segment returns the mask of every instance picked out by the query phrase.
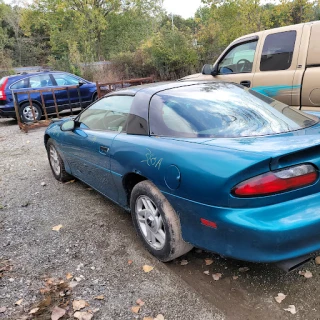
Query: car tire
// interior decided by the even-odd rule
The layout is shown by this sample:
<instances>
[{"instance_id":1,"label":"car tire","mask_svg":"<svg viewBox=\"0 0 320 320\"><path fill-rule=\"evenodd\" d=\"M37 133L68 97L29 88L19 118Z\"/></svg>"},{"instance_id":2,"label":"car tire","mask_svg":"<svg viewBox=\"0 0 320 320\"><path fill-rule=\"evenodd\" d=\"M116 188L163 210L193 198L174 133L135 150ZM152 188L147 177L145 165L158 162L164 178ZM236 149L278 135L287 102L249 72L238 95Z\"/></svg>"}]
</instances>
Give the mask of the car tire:
<instances>
[{"instance_id":1,"label":"car tire","mask_svg":"<svg viewBox=\"0 0 320 320\"><path fill-rule=\"evenodd\" d=\"M170 261L186 253L191 250L193 246L185 242L182 237L180 219L168 201L152 182L146 180L139 183L133 188L130 199L130 204L132 217L135 228L144 245L148 251L161 261L165 262Z\"/></svg>"},{"instance_id":2,"label":"car tire","mask_svg":"<svg viewBox=\"0 0 320 320\"><path fill-rule=\"evenodd\" d=\"M32 104L36 119L34 119L31 107L29 102L25 102L27 103L23 103L20 107L20 113L22 122L26 123L40 120L42 115L42 110L40 106L35 103Z\"/></svg>"},{"instance_id":3,"label":"car tire","mask_svg":"<svg viewBox=\"0 0 320 320\"><path fill-rule=\"evenodd\" d=\"M61 182L65 182L73 179L73 177L65 171L65 168L64 163L58 151L57 150L54 140L53 141L50 137L49 139L46 146L49 163L54 176L57 180Z\"/></svg>"}]
</instances>

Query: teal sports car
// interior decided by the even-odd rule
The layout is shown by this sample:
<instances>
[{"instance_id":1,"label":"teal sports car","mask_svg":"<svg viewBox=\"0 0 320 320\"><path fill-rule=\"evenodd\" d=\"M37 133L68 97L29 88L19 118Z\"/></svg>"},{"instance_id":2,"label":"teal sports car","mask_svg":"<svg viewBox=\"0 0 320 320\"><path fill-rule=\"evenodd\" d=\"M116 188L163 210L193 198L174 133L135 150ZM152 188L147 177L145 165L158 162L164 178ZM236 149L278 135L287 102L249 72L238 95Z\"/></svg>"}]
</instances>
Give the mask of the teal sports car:
<instances>
[{"instance_id":1,"label":"teal sports car","mask_svg":"<svg viewBox=\"0 0 320 320\"><path fill-rule=\"evenodd\" d=\"M191 82L185 81L154 84L128 88L108 94L95 102L76 117L54 121L46 130L44 140L52 172L56 179L63 182L76 177L122 207L131 212L134 225L145 247L160 260L169 261L186 253L194 246L237 259L260 262L275 262L304 256L320 249L320 185L319 178L320 156L320 126L317 114L304 113L247 88L228 82Z\"/></svg>"}]
</instances>

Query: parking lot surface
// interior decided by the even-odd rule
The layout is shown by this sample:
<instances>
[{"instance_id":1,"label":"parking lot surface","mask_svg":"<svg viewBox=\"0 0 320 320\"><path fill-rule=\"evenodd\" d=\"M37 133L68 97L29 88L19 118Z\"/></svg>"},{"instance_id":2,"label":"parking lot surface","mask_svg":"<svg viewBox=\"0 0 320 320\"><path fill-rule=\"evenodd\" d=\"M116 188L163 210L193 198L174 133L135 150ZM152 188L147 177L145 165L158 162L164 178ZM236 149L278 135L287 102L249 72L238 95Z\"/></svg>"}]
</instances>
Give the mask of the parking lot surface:
<instances>
[{"instance_id":1,"label":"parking lot surface","mask_svg":"<svg viewBox=\"0 0 320 320\"><path fill-rule=\"evenodd\" d=\"M184 257L166 264L161 263L145 251L134 231L130 215L80 181L62 184L55 180L51 172L43 143L43 128L31 131L27 134L19 130L14 120L0 119L0 319L50 319L54 307L59 306L67 312L62 319L74 319L74 301L85 301L85 306L78 311L93 319L151 319L161 315L166 319L230 319L235 320L250 319L320 319L320 266L313 260L289 274L272 265L247 263L224 258L214 254L194 249ZM274 299L280 292L287 296L280 304ZM313 276L308 279L298 272L309 270ZM142 266L149 266L153 268L150 272L145 272ZM283 309L294 310L290 305L295 307L295 314Z\"/></svg>"}]
</instances>

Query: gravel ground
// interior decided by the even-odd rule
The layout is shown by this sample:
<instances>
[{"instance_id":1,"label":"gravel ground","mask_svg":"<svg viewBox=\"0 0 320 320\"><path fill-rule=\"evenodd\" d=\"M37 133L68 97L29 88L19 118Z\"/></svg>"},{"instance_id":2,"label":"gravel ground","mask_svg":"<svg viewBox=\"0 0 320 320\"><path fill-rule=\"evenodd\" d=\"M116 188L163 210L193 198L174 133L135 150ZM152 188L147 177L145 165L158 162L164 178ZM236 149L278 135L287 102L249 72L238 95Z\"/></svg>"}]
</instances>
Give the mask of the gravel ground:
<instances>
[{"instance_id":1,"label":"gravel ground","mask_svg":"<svg viewBox=\"0 0 320 320\"><path fill-rule=\"evenodd\" d=\"M0 319L51 319L52 309L58 305L67 311L63 319L75 319L71 304L75 300L85 300L86 306L76 316L82 320L93 319L142 319L146 317L155 317L161 313L165 319L224 319L223 314L164 264L159 262L144 250L133 230L130 215L79 181L66 184L62 184L55 180L50 170L43 144L43 127L26 133L20 132L14 120L0 119ZM141 299L144 303L137 314L130 309L138 306L137 299ZM141 268L145 265L153 266L153 270L147 273ZM55 231L51 228L62 224L60 231ZM31 310L36 313L29 314Z\"/></svg>"},{"instance_id":2,"label":"gravel ground","mask_svg":"<svg viewBox=\"0 0 320 320\"><path fill-rule=\"evenodd\" d=\"M160 263L145 251L134 231L130 215L79 181L63 184L56 181L51 173L43 143L43 128L31 131L27 134L20 132L15 121L0 119L0 319L50 319L53 308L58 305L67 311L63 319L74 319L75 315L81 320L99 319L162 319L160 313L165 319L234 320L320 320L320 266L313 260L290 273L286 273L273 265L248 263L224 258L214 254L194 249L184 257L167 264ZM83 314L73 314L72 301L79 301L86 307L80 310ZM287 296L280 304L274 299L280 292ZM137 305L137 299L141 299L145 304L141 306L139 311L130 309ZM308 269L313 277L307 278L298 273ZM147 273L141 268L145 265L153 266L153 270ZM218 282L212 279L212 274L222 274ZM291 305L296 308L295 315L286 310ZM206 267L205 261L208 257L214 262ZM60 231L55 231L51 228L62 225ZM28 314L34 308L40 308L33 314ZM187 265L181 265L182 258L187 261Z\"/></svg>"}]
</instances>

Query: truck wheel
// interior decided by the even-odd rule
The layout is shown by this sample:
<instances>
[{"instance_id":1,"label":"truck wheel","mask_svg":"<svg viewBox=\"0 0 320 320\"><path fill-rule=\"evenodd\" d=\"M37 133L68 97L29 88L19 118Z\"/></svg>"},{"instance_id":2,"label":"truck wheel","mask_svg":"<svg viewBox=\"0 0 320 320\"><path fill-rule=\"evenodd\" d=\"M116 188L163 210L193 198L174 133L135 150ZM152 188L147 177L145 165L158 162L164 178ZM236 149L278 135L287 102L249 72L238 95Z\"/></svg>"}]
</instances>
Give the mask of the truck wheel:
<instances>
[{"instance_id":1,"label":"truck wheel","mask_svg":"<svg viewBox=\"0 0 320 320\"><path fill-rule=\"evenodd\" d=\"M152 182L146 180L139 183L133 188L131 195L130 204L133 222L137 232L147 250L157 258L163 262L170 261L186 253L192 249L191 245L185 242L182 238L181 231L180 220L176 213L162 193L160 192Z\"/></svg>"}]
</instances>

